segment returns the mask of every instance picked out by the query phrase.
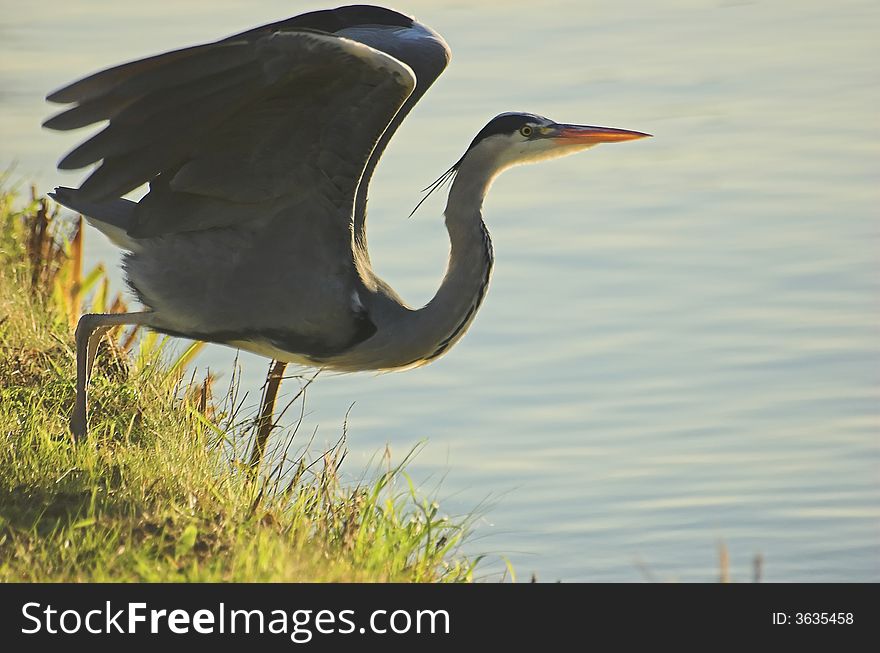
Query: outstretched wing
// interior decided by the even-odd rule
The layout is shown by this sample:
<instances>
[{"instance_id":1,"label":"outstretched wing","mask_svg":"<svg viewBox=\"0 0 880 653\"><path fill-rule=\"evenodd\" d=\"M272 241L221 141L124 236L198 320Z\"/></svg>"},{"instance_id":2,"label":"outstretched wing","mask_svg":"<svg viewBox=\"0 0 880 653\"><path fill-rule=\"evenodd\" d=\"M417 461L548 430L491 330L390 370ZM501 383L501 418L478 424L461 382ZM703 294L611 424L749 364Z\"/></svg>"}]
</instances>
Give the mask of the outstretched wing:
<instances>
[{"instance_id":1,"label":"outstretched wing","mask_svg":"<svg viewBox=\"0 0 880 653\"><path fill-rule=\"evenodd\" d=\"M405 63L414 71L417 81L415 89L394 117L373 150L358 186L353 218L353 230L355 242L360 248L361 257L367 257L366 232L366 209L370 179L388 143L402 122L447 66L451 57L451 51L443 38L437 32L407 16L386 8L367 5L351 5L333 9L310 12L255 29L240 36L282 28L306 28L330 32L368 45Z\"/></svg>"},{"instance_id":2,"label":"outstretched wing","mask_svg":"<svg viewBox=\"0 0 880 653\"><path fill-rule=\"evenodd\" d=\"M49 101L74 104L45 123L48 128L70 130L107 120L106 127L67 155L59 164L63 169L98 165L79 189L58 189L59 201L92 217L97 226L136 254L126 260L129 282L155 314L156 329L222 342L259 344L267 351L303 353L315 359L344 350L376 331L363 300L367 290L356 262L364 260L364 252L353 255L352 246L366 245L363 236L367 181L387 142L406 114L446 66L450 54L441 36L401 14L377 7L354 6L305 14L214 42L124 64L82 79L48 96ZM118 197L148 181L151 190L137 204ZM185 232L193 235L158 242L139 239ZM247 229L191 233L232 225L249 225ZM286 288L281 302L275 288Z\"/></svg>"},{"instance_id":3,"label":"outstretched wing","mask_svg":"<svg viewBox=\"0 0 880 653\"><path fill-rule=\"evenodd\" d=\"M360 178L377 142L416 85L415 73L404 62L362 43L332 34L297 27L269 26L221 41L167 53L108 69L62 88L47 99L76 105L48 120L44 126L55 129L74 129L107 119L108 125L61 160L61 169L79 168L101 162L77 192L83 200L95 202L117 197L149 181L152 190L139 205L129 233L134 236L152 236L232 224L258 216L257 206L302 193L324 204L320 213L333 212L349 223Z\"/></svg>"}]
</instances>

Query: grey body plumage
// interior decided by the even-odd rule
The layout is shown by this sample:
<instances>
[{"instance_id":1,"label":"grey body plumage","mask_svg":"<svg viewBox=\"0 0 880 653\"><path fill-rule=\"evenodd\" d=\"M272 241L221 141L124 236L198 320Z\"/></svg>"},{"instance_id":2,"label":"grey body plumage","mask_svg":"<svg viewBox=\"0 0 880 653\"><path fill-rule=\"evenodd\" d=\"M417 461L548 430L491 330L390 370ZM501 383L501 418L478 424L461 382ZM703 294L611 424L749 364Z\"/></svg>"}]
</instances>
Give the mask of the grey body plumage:
<instances>
[{"instance_id":1,"label":"grey body plumage","mask_svg":"<svg viewBox=\"0 0 880 653\"><path fill-rule=\"evenodd\" d=\"M603 142L643 137L639 132L558 124L534 114L501 114L485 126L447 175L453 179L445 214L451 245L448 271L435 297L421 309L411 308L371 270L366 234L366 207L370 178L391 136L449 62L449 48L438 33L402 14L378 7L356 6L306 14L214 42L123 64L83 79L47 96L50 101L75 105L45 122L52 129L74 129L107 119L109 125L63 158L58 167L78 168L101 162L78 189L58 188L54 198L85 217L125 251L126 279L147 311L123 316L84 316L77 330L78 366L77 401L70 425L77 436L86 432L86 384L99 334L110 324L137 323L162 332L241 347L276 359L347 371L406 368L423 364L445 353L465 333L485 295L492 266L492 245L481 216L482 201L494 177L509 166L570 153ZM120 196L148 182L150 191L137 203Z\"/></svg>"}]
</instances>

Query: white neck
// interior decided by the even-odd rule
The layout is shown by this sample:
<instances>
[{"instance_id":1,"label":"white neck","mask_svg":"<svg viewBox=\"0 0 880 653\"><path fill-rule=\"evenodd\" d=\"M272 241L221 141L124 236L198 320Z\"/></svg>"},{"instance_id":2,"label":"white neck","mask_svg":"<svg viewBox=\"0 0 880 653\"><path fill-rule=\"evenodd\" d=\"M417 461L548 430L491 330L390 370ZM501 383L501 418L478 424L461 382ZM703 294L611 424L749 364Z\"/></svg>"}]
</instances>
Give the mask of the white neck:
<instances>
[{"instance_id":1,"label":"white neck","mask_svg":"<svg viewBox=\"0 0 880 653\"><path fill-rule=\"evenodd\" d=\"M388 288L385 301L374 306L378 332L355 351L348 352L347 359L360 366L387 369L419 366L439 357L461 338L473 320L487 290L493 262L492 245L482 219L481 207L485 196L499 170L491 153L477 149L468 153L461 163L449 193L445 214L445 221L450 240L450 255L446 273L436 294L423 308L416 310L408 308Z\"/></svg>"},{"instance_id":2,"label":"white neck","mask_svg":"<svg viewBox=\"0 0 880 653\"><path fill-rule=\"evenodd\" d=\"M446 273L439 289L431 301L417 313L427 342L434 342L435 348L426 354L428 360L441 355L463 336L476 314L487 291L494 260L491 240L482 218L482 202L497 173L495 166L480 156L468 156L463 160L450 190L444 215L450 242L450 255Z\"/></svg>"}]
</instances>

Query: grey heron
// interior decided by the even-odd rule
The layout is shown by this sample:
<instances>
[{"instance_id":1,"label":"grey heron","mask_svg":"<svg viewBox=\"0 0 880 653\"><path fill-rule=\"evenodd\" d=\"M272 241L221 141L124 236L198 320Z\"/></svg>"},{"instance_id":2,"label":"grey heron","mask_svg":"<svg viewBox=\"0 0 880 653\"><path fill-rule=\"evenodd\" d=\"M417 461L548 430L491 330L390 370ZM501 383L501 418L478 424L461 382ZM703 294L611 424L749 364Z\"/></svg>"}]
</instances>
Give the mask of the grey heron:
<instances>
[{"instance_id":1,"label":"grey heron","mask_svg":"<svg viewBox=\"0 0 880 653\"><path fill-rule=\"evenodd\" d=\"M451 245L447 271L434 297L422 308L412 308L372 270L365 234L369 180L391 136L450 61L450 49L439 34L408 16L377 6L349 6L303 14L212 42L129 62L88 76L48 95L48 101L72 105L43 123L48 128L67 131L107 120L107 126L66 155L57 166L73 170L99 163L78 189L58 187L52 197L80 214L124 251L125 279L146 310L132 314L83 314L76 329L77 382L71 429L76 437L87 433L86 390L100 335L113 325L142 325L158 332L237 347L283 361L342 371L405 369L425 364L446 353L466 332L485 296L493 263L492 245L482 218L482 202L496 176L509 167L570 154L601 143L639 139L649 134L613 128L561 124L532 113L503 113L490 120L440 181L452 180L444 215ZM121 196L147 183L150 190L137 203Z\"/></svg>"}]
</instances>

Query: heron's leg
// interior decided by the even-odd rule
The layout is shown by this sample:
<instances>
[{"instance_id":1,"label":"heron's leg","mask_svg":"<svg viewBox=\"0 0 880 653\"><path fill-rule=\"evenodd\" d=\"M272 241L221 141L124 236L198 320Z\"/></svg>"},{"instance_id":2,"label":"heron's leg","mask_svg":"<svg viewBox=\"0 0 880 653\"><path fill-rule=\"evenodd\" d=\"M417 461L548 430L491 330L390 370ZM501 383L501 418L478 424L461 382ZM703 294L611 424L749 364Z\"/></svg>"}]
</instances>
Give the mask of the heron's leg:
<instances>
[{"instance_id":1,"label":"heron's leg","mask_svg":"<svg viewBox=\"0 0 880 653\"><path fill-rule=\"evenodd\" d=\"M267 440L273 427L273 421L275 406L279 389L283 378L284 372L288 364L287 362L275 360L271 365L267 378L266 389L262 403L259 421L259 426L251 453L250 465L255 468L261 462Z\"/></svg>"},{"instance_id":2,"label":"heron's leg","mask_svg":"<svg viewBox=\"0 0 880 653\"><path fill-rule=\"evenodd\" d=\"M84 437L87 433L87 386L101 337L113 326L122 325L147 324L151 313L93 314L82 315L78 323L75 334L77 366L76 391L76 398L70 421L70 429L75 438Z\"/></svg>"},{"instance_id":3,"label":"heron's leg","mask_svg":"<svg viewBox=\"0 0 880 653\"><path fill-rule=\"evenodd\" d=\"M87 342L86 369L86 386L91 378L93 365L96 359L97 350L103 337L112 327L110 326L98 326L90 335Z\"/></svg>"}]
</instances>

